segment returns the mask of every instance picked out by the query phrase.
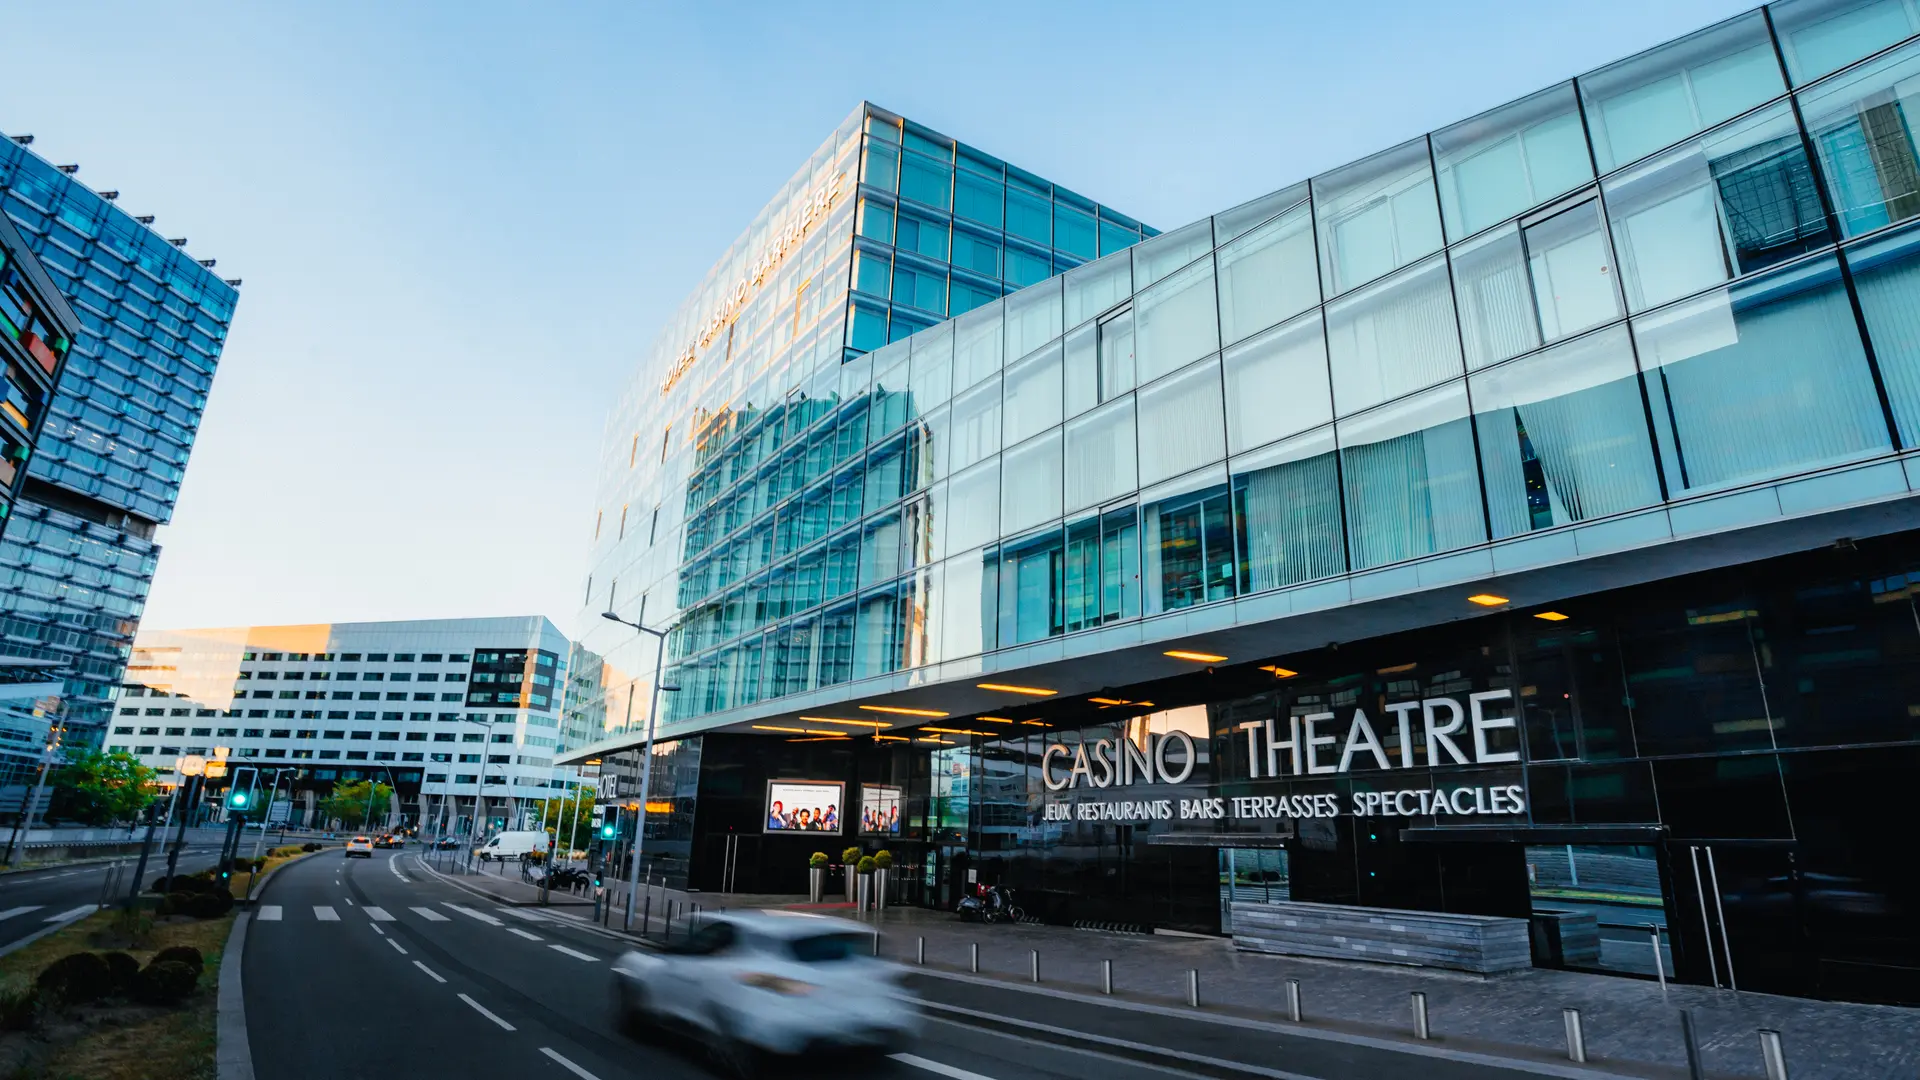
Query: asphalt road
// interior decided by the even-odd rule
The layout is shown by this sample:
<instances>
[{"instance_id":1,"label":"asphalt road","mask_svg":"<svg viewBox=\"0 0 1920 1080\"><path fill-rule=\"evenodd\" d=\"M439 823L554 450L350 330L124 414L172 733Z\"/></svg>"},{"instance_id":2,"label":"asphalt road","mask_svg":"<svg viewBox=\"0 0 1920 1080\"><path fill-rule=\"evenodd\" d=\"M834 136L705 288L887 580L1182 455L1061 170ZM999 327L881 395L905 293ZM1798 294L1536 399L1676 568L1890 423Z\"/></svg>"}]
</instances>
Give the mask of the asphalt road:
<instances>
[{"instance_id":1,"label":"asphalt road","mask_svg":"<svg viewBox=\"0 0 1920 1080\"><path fill-rule=\"evenodd\" d=\"M97 911L112 863L94 863L85 865L21 871L0 875L0 950L57 924L64 924ZM188 873L211 867L217 861L218 847L190 845L180 853L178 872ZM146 874L147 884L162 875L166 870L166 848L156 840ZM123 898L132 884L131 876L138 856L125 857L114 896Z\"/></svg>"},{"instance_id":2,"label":"asphalt road","mask_svg":"<svg viewBox=\"0 0 1920 1080\"><path fill-rule=\"evenodd\" d=\"M626 945L566 915L498 905L424 871L411 849L353 861L331 851L290 865L274 878L250 924L242 962L249 1043L258 1080L348 1080L402 1076L460 1076L469 1080L630 1080L712 1076L699 1045L641 1042L614 1031L609 1006L609 963ZM1036 1030L989 1030L936 1011L919 1043L892 1058L866 1062L830 1061L785 1074L967 1080L1163 1080L1166 1076L1202 1075L1113 1056L1092 1045L1072 1046ZM1002 991L1008 1007L1027 1017L1045 1011L1038 999Z\"/></svg>"}]
</instances>

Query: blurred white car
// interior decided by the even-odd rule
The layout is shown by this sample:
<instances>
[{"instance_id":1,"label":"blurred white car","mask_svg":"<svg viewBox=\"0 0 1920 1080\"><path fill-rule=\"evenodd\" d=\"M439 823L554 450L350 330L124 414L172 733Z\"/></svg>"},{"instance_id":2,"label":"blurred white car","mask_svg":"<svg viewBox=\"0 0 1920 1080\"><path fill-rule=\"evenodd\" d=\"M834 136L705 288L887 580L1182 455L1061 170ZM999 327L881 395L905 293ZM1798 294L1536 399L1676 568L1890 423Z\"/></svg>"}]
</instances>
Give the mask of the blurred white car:
<instances>
[{"instance_id":1,"label":"blurred white car","mask_svg":"<svg viewBox=\"0 0 1920 1080\"><path fill-rule=\"evenodd\" d=\"M355 857L372 858L373 842L369 836L355 836L348 841L345 847L345 857L350 858Z\"/></svg>"},{"instance_id":2,"label":"blurred white car","mask_svg":"<svg viewBox=\"0 0 1920 1080\"><path fill-rule=\"evenodd\" d=\"M919 1009L901 983L904 973L895 965L871 957L872 932L858 923L821 916L786 912L749 912L703 917L701 926L682 942L661 950L628 951L612 965L615 1017L628 1029L663 1027L692 1031L735 1071L749 1073L760 1056L837 1050L889 1053L919 1033Z\"/></svg>"}]
</instances>

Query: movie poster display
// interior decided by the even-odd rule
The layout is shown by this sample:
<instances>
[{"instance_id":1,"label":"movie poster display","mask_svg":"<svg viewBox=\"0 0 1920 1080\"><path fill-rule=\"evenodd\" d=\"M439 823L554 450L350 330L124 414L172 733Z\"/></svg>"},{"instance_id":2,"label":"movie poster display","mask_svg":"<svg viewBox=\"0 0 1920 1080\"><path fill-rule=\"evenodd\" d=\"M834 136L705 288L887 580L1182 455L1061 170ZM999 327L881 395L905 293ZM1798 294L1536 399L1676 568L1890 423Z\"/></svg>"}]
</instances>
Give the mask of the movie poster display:
<instances>
[{"instance_id":1,"label":"movie poster display","mask_svg":"<svg viewBox=\"0 0 1920 1080\"><path fill-rule=\"evenodd\" d=\"M896 786L863 784L861 788L861 803L860 834L867 835L896 837L901 835L901 811L902 791Z\"/></svg>"},{"instance_id":2,"label":"movie poster display","mask_svg":"<svg viewBox=\"0 0 1920 1080\"><path fill-rule=\"evenodd\" d=\"M796 781L770 781L768 787L765 832L787 832L839 833L841 829L841 812L844 789L840 782Z\"/></svg>"}]
</instances>

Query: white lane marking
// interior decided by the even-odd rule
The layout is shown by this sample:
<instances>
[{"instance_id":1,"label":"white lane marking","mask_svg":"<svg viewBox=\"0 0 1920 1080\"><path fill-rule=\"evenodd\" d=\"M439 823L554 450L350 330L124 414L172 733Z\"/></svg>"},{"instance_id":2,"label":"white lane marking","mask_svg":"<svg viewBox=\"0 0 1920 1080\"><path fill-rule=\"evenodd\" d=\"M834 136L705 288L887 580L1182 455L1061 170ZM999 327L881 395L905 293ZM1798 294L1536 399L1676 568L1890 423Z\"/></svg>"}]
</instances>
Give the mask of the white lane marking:
<instances>
[{"instance_id":1,"label":"white lane marking","mask_svg":"<svg viewBox=\"0 0 1920 1080\"><path fill-rule=\"evenodd\" d=\"M370 906L362 910L368 915L377 922L386 921L396 921L393 916L382 908L375 906Z\"/></svg>"},{"instance_id":2,"label":"white lane marking","mask_svg":"<svg viewBox=\"0 0 1920 1080\"><path fill-rule=\"evenodd\" d=\"M435 922L450 921L447 917L430 908L416 906L409 909L420 915L428 921Z\"/></svg>"},{"instance_id":3,"label":"white lane marking","mask_svg":"<svg viewBox=\"0 0 1920 1080\"><path fill-rule=\"evenodd\" d=\"M313 909L316 919L320 921L339 921L340 918L336 910L330 906L314 906Z\"/></svg>"},{"instance_id":4,"label":"white lane marking","mask_svg":"<svg viewBox=\"0 0 1920 1080\"><path fill-rule=\"evenodd\" d=\"M586 962L597 962L599 958L561 945L556 944L548 946L554 950Z\"/></svg>"},{"instance_id":5,"label":"white lane marking","mask_svg":"<svg viewBox=\"0 0 1920 1080\"><path fill-rule=\"evenodd\" d=\"M889 1055L892 1059L925 1071L957 1080L993 1080L983 1074L969 1071L907 1053L896 1053Z\"/></svg>"},{"instance_id":6,"label":"white lane marking","mask_svg":"<svg viewBox=\"0 0 1920 1080\"><path fill-rule=\"evenodd\" d=\"M403 947L395 940L391 938L385 938L390 945L403 955L407 955L407 950Z\"/></svg>"},{"instance_id":7,"label":"white lane marking","mask_svg":"<svg viewBox=\"0 0 1920 1080\"><path fill-rule=\"evenodd\" d=\"M447 901L442 901L443 905L461 914L496 927L503 925L499 919L480 911Z\"/></svg>"},{"instance_id":8,"label":"white lane marking","mask_svg":"<svg viewBox=\"0 0 1920 1080\"><path fill-rule=\"evenodd\" d=\"M283 907L279 905L262 905L256 916L256 921L281 921L283 917Z\"/></svg>"},{"instance_id":9,"label":"white lane marking","mask_svg":"<svg viewBox=\"0 0 1920 1080\"><path fill-rule=\"evenodd\" d=\"M386 934L385 930L376 923L370 923L371 928L378 934L384 937Z\"/></svg>"},{"instance_id":10,"label":"white lane marking","mask_svg":"<svg viewBox=\"0 0 1920 1080\"><path fill-rule=\"evenodd\" d=\"M412 880L402 873L396 865L401 853L397 852L387 858L388 866L391 872L404 883L412 884Z\"/></svg>"},{"instance_id":11,"label":"white lane marking","mask_svg":"<svg viewBox=\"0 0 1920 1080\"><path fill-rule=\"evenodd\" d=\"M30 905L12 908L0 913L0 921L39 910L45 905Z\"/></svg>"},{"instance_id":12,"label":"white lane marking","mask_svg":"<svg viewBox=\"0 0 1920 1080\"><path fill-rule=\"evenodd\" d=\"M439 983L445 984L447 980L421 962L417 960L413 962L415 966Z\"/></svg>"},{"instance_id":13,"label":"white lane marking","mask_svg":"<svg viewBox=\"0 0 1920 1080\"><path fill-rule=\"evenodd\" d=\"M508 932L528 940L537 942L545 940L538 935L532 933L515 927L507 927Z\"/></svg>"},{"instance_id":14,"label":"white lane marking","mask_svg":"<svg viewBox=\"0 0 1920 1080\"><path fill-rule=\"evenodd\" d=\"M495 910L507 915L524 920L534 922L546 922L550 921L546 916L509 907L496 907Z\"/></svg>"},{"instance_id":15,"label":"white lane marking","mask_svg":"<svg viewBox=\"0 0 1920 1080\"><path fill-rule=\"evenodd\" d=\"M541 1047L540 1052L556 1062L582 1080L600 1080L596 1076L565 1057L549 1047Z\"/></svg>"},{"instance_id":16,"label":"white lane marking","mask_svg":"<svg viewBox=\"0 0 1920 1080\"><path fill-rule=\"evenodd\" d=\"M458 997L484 1016L506 1031L515 1031L516 1027L481 1005L467 994L461 992Z\"/></svg>"},{"instance_id":17,"label":"white lane marking","mask_svg":"<svg viewBox=\"0 0 1920 1080\"><path fill-rule=\"evenodd\" d=\"M45 923L57 923L72 920L98 910L98 906L94 904L87 904L44 918Z\"/></svg>"},{"instance_id":18,"label":"white lane marking","mask_svg":"<svg viewBox=\"0 0 1920 1080\"><path fill-rule=\"evenodd\" d=\"M350 907L355 905L354 901L348 898L344 901Z\"/></svg>"}]
</instances>

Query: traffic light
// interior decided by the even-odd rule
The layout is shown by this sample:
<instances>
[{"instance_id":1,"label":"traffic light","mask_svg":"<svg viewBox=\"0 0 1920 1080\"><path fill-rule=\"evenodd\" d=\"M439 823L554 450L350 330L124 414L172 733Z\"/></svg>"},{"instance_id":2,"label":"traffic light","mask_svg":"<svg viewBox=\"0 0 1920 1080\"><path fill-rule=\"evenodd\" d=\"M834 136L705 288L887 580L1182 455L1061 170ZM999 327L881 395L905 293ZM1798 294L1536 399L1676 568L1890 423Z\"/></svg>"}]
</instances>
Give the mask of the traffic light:
<instances>
[{"instance_id":1,"label":"traffic light","mask_svg":"<svg viewBox=\"0 0 1920 1080\"><path fill-rule=\"evenodd\" d=\"M228 799L228 805L231 809L244 810L249 807L251 799L251 793L243 789L236 789L229 792Z\"/></svg>"},{"instance_id":2,"label":"traffic light","mask_svg":"<svg viewBox=\"0 0 1920 1080\"><path fill-rule=\"evenodd\" d=\"M259 773L258 769L250 766L244 766L234 771L225 803L230 810L244 812L252 807L254 799L254 792Z\"/></svg>"},{"instance_id":3,"label":"traffic light","mask_svg":"<svg viewBox=\"0 0 1920 1080\"><path fill-rule=\"evenodd\" d=\"M610 841L616 839L618 834L618 827L616 823L610 821L601 824L599 835L602 840Z\"/></svg>"}]
</instances>

